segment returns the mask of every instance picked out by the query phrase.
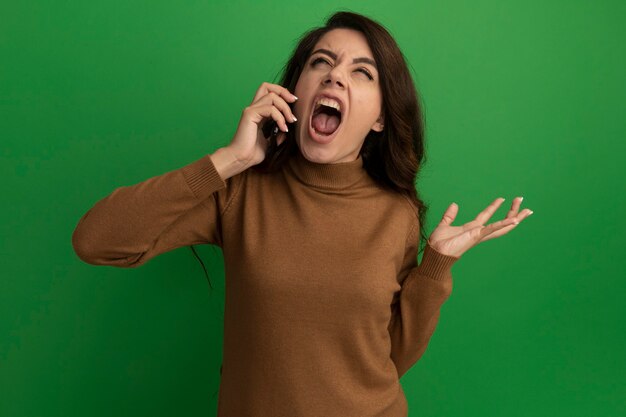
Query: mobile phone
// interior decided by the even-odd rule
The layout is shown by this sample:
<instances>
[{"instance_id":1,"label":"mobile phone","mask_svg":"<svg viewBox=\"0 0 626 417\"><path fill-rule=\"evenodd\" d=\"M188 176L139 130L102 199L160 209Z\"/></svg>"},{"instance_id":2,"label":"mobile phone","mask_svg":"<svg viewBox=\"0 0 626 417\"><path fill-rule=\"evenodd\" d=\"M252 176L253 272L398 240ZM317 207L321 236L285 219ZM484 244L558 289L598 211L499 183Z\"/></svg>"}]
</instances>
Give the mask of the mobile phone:
<instances>
[{"instance_id":1,"label":"mobile phone","mask_svg":"<svg viewBox=\"0 0 626 417\"><path fill-rule=\"evenodd\" d=\"M262 127L262 131L266 139L270 139L273 136L275 136L281 131L276 121L272 119L267 120ZM296 103L288 103L289 107L293 110L293 105Z\"/></svg>"},{"instance_id":2,"label":"mobile phone","mask_svg":"<svg viewBox=\"0 0 626 417\"><path fill-rule=\"evenodd\" d=\"M270 139L271 137L276 135L280 129L279 128L277 122L272 119L265 122L262 128L263 133L266 139Z\"/></svg>"}]
</instances>

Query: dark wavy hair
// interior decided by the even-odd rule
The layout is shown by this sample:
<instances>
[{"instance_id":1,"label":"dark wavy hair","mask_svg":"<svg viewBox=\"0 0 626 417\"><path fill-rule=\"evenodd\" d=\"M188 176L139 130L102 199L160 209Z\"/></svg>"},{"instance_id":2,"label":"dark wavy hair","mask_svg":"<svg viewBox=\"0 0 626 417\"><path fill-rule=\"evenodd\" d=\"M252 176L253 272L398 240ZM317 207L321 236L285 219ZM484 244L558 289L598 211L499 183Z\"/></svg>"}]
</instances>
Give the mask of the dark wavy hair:
<instances>
[{"instance_id":1,"label":"dark wavy hair","mask_svg":"<svg viewBox=\"0 0 626 417\"><path fill-rule=\"evenodd\" d=\"M279 84L293 92L303 69L314 47L324 34L338 28L351 29L361 32L365 37L377 63L380 84L382 91L382 112L384 116L384 129L380 132L370 130L360 151L366 171L381 186L406 196L417 212L420 230L420 243L419 252L423 251L427 238L424 228L428 207L420 198L415 186L419 170L426 161L424 149L424 123L422 110L414 83L405 58L395 40L383 25L363 15L348 11L338 11L327 18L324 26L311 29L300 37L293 52L285 65L281 70L282 74ZM269 140L265 160L251 168L264 173L276 171L298 150L295 138L295 129L289 130L286 138L278 147L277 142L278 132L272 133L276 122L270 118L262 128Z\"/></svg>"}]
</instances>

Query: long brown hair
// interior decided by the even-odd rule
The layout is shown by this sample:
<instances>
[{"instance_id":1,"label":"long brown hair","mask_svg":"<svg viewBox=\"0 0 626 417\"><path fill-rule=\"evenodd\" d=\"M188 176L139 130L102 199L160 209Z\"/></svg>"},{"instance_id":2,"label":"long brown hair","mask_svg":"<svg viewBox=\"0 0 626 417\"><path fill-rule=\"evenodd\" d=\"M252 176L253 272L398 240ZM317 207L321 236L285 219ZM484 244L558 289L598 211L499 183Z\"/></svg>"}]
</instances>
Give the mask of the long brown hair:
<instances>
[{"instance_id":1,"label":"long brown hair","mask_svg":"<svg viewBox=\"0 0 626 417\"><path fill-rule=\"evenodd\" d=\"M339 11L330 16L323 27L313 28L301 36L294 51L282 70L282 76L279 84L290 91L294 91L300 75L315 45L322 36L331 30L341 28L357 30L364 34L377 64L383 100L384 128L381 132L370 130L360 151L365 169L372 178L382 186L405 195L417 210L421 236L420 252L425 246L427 239L424 227L428 207L420 198L415 186L419 171L426 160L424 149L424 126L423 115L414 83L403 55L395 40L381 24L363 15L347 11ZM252 167L262 172L270 172L280 169L283 163L297 151L294 128L287 132L287 137L278 147L276 141L278 132L270 136L265 158L261 163ZM269 120L264 127L264 131L269 132L274 120Z\"/></svg>"}]
</instances>

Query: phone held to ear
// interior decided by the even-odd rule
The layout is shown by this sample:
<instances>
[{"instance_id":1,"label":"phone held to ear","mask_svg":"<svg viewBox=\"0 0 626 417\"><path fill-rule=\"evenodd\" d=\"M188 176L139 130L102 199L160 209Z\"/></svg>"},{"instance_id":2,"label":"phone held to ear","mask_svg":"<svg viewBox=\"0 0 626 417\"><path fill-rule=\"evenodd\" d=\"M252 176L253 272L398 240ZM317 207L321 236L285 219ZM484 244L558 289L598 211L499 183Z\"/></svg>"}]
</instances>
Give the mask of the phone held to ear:
<instances>
[{"instance_id":1,"label":"phone held to ear","mask_svg":"<svg viewBox=\"0 0 626 417\"><path fill-rule=\"evenodd\" d=\"M263 133L266 139L270 139L273 135L274 136L278 133L279 129L277 122L275 120L271 119L264 123L263 127L262 128Z\"/></svg>"},{"instance_id":2,"label":"phone held to ear","mask_svg":"<svg viewBox=\"0 0 626 417\"><path fill-rule=\"evenodd\" d=\"M277 122L273 119L269 119L269 120L265 122L262 128L262 131L266 139L271 139L272 135L274 137L279 133L280 129ZM293 104L296 104L294 103L288 103L289 107L293 110Z\"/></svg>"}]
</instances>

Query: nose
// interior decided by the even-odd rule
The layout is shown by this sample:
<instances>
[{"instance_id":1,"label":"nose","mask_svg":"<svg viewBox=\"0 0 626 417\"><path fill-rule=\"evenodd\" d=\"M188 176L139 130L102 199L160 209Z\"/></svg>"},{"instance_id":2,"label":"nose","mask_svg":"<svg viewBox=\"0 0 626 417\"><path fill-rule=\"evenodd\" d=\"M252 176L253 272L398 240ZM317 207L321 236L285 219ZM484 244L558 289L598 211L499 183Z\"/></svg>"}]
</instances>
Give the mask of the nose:
<instances>
[{"instance_id":1,"label":"nose","mask_svg":"<svg viewBox=\"0 0 626 417\"><path fill-rule=\"evenodd\" d=\"M324 77L323 82L324 85L331 85L336 84L341 87L342 87L346 86L343 80L343 74L339 68L335 67Z\"/></svg>"}]
</instances>

